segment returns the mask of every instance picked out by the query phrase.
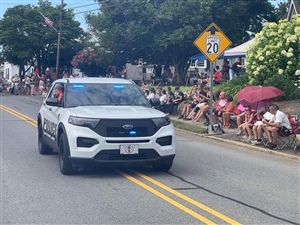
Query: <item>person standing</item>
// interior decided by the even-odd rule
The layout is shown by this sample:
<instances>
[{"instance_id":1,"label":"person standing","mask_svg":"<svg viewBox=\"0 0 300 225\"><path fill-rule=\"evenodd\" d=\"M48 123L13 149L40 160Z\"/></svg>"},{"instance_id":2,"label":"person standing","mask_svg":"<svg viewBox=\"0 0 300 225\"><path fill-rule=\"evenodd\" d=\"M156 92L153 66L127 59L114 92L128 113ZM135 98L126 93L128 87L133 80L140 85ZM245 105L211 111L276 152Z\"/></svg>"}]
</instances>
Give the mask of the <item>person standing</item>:
<instances>
[{"instance_id":1,"label":"person standing","mask_svg":"<svg viewBox=\"0 0 300 225\"><path fill-rule=\"evenodd\" d=\"M238 77L240 73L241 68L243 67L240 62L240 59L238 58L236 58L235 61L231 67L230 76L230 80L234 77Z\"/></svg>"}]
</instances>

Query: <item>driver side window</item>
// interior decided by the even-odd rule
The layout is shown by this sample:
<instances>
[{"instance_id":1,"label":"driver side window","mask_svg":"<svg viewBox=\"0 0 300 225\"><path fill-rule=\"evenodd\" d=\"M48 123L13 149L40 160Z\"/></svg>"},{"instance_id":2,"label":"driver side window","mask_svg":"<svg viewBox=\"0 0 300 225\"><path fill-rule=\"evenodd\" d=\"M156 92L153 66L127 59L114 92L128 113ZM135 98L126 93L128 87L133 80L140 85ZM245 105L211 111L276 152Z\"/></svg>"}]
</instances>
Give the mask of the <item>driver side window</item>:
<instances>
[{"instance_id":1,"label":"driver side window","mask_svg":"<svg viewBox=\"0 0 300 225\"><path fill-rule=\"evenodd\" d=\"M56 96L56 90L58 86L62 86L64 89L64 84L62 83L56 83L52 88L48 96L48 98L56 98L59 96Z\"/></svg>"}]
</instances>

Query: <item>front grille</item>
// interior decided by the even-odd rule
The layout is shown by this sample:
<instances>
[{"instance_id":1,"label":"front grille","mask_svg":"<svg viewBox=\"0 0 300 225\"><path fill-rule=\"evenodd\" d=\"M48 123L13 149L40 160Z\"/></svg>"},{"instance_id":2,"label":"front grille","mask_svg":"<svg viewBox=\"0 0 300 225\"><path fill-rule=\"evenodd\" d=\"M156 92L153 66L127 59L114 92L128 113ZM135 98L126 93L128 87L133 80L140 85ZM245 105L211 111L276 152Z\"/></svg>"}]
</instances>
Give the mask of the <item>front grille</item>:
<instances>
[{"instance_id":1,"label":"front grille","mask_svg":"<svg viewBox=\"0 0 300 225\"><path fill-rule=\"evenodd\" d=\"M154 149L139 149L139 153L137 154L120 154L120 150L104 150L98 153L94 158L96 160L103 160L107 161L114 160L139 160L152 159L156 159L160 156L159 155Z\"/></svg>"},{"instance_id":2,"label":"front grille","mask_svg":"<svg viewBox=\"0 0 300 225\"><path fill-rule=\"evenodd\" d=\"M145 137L154 135L157 131L158 130L157 128L151 119L132 119L128 120L124 119L102 119L98 124L93 130L94 131L98 134L104 137ZM124 129L123 126L125 125L130 125L133 127L130 129Z\"/></svg>"}]
</instances>

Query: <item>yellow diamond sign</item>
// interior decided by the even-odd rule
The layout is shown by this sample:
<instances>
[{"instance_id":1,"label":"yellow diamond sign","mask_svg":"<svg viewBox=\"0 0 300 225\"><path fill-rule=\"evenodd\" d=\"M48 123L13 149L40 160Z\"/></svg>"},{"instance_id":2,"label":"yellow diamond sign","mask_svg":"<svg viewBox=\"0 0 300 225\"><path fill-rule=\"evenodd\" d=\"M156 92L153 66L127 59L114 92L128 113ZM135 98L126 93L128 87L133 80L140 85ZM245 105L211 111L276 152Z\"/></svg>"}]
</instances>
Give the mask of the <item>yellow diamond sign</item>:
<instances>
[{"instance_id":1,"label":"yellow diamond sign","mask_svg":"<svg viewBox=\"0 0 300 225\"><path fill-rule=\"evenodd\" d=\"M232 44L231 42L215 23L211 23L205 30L194 42L194 45L205 55L207 59L213 62L218 59L221 54Z\"/></svg>"}]
</instances>

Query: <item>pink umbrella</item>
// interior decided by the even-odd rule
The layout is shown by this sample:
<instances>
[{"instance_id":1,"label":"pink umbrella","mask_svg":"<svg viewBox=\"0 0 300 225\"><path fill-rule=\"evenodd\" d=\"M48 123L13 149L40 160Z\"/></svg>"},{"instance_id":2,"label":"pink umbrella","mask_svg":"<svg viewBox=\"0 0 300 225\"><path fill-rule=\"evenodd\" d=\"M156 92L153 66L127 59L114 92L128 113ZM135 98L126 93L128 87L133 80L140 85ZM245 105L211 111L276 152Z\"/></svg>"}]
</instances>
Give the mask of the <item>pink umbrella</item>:
<instances>
[{"instance_id":1,"label":"pink umbrella","mask_svg":"<svg viewBox=\"0 0 300 225\"><path fill-rule=\"evenodd\" d=\"M243 104L242 102L247 102L250 104L265 100L271 99L279 96L283 94L284 92L281 90L275 87L271 86L264 87L260 86L249 86L240 90L237 94L237 98L239 102Z\"/></svg>"},{"instance_id":2,"label":"pink umbrella","mask_svg":"<svg viewBox=\"0 0 300 225\"><path fill-rule=\"evenodd\" d=\"M240 103L237 108L241 111L245 111L245 106L250 105L250 106L252 110L252 111L257 112L263 112L267 111L269 106L271 103L270 101L266 100L264 101L260 101L255 103L251 103L251 104L245 101L240 102Z\"/></svg>"}]
</instances>

